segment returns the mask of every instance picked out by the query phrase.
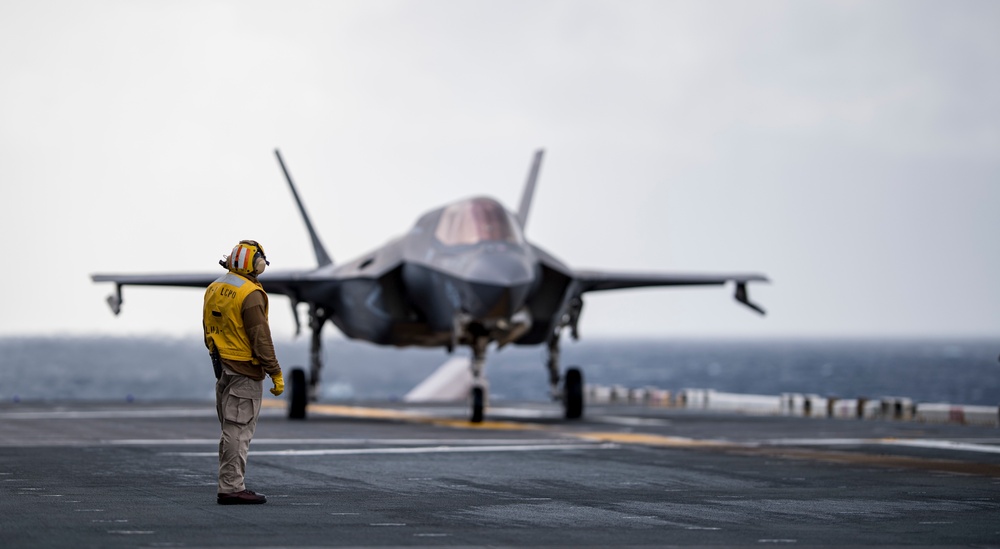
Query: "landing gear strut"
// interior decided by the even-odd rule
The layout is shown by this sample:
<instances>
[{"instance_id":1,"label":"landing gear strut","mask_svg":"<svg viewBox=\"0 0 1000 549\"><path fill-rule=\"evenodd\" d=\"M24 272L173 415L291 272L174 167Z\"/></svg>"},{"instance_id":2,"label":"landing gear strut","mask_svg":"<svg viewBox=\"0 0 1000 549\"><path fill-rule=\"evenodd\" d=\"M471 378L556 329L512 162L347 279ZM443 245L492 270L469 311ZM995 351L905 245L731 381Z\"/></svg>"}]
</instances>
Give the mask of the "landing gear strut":
<instances>
[{"instance_id":1,"label":"landing gear strut","mask_svg":"<svg viewBox=\"0 0 1000 549\"><path fill-rule=\"evenodd\" d=\"M475 337L472 346L473 354L471 365L473 380L472 388L470 392L471 410L470 422L475 423L482 423L484 415L484 410L487 400L487 385L483 374L483 370L485 366L485 359L486 349L490 340L486 337Z\"/></svg>"},{"instance_id":2,"label":"landing gear strut","mask_svg":"<svg viewBox=\"0 0 1000 549\"><path fill-rule=\"evenodd\" d=\"M323 310L315 305L310 303L309 313L311 334L310 353L310 371L308 379L304 370L300 367L293 367L289 381L290 400L289 405L289 419L305 419L307 403L317 401L318 385L322 366L321 337L321 332L327 318Z\"/></svg>"},{"instance_id":3,"label":"landing gear strut","mask_svg":"<svg viewBox=\"0 0 1000 549\"><path fill-rule=\"evenodd\" d=\"M562 380L563 384L561 391L559 387L560 378L559 365L560 350L559 345L559 334L557 331L548 341L548 355L547 366L549 373L550 389L553 399L562 401L564 409L564 418L569 419L579 419L583 416L584 404L584 387L582 371L577 367L568 368ZM574 327L574 337L576 336Z\"/></svg>"}]
</instances>

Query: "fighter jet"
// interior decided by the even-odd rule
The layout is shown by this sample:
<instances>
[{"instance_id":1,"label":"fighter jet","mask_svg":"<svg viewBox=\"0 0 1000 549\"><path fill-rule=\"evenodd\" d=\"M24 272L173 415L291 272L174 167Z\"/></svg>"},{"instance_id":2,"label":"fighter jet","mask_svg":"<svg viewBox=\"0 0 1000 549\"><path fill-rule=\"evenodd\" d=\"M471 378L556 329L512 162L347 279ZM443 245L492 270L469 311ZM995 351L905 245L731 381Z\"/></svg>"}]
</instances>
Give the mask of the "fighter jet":
<instances>
[{"instance_id":1,"label":"fighter jet","mask_svg":"<svg viewBox=\"0 0 1000 549\"><path fill-rule=\"evenodd\" d=\"M472 422L482 422L488 394L484 368L489 345L546 345L549 386L554 400L561 401L566 419L580 419L584 410L584 384L581 369L572 367L560 372L560 339L567 329L574 340L579 338L578 325L586 292L655 286L734 285L736 301L763 315L765 310L748 300L747 284L769 281L763 274L646 273L574 270L525 238L525 230L544 151L535 152L517 211L510 211L494 198L481 196L459 200L423 214L406 234L349 262L335 265L321 241L278 149L276 156L307 229L317 261L315 270L267 271L258 278L267 293L287 296L291 303L298 333L302 330L297 313L299 304L308 304L308 323L311 333L309 374L297 367L289 375L289 418L305 418L307 403L316 400L321 368L321 331L330 321L348 337L386 346L439 347L450 353L461 347L470 347L472 382L469 397ZM93 282L114 282L116 290L107 300L115 315L121 311L123 285L206 287L220 276L219 272L159 274L93 274Z\"/></svg>"}]
</instances>

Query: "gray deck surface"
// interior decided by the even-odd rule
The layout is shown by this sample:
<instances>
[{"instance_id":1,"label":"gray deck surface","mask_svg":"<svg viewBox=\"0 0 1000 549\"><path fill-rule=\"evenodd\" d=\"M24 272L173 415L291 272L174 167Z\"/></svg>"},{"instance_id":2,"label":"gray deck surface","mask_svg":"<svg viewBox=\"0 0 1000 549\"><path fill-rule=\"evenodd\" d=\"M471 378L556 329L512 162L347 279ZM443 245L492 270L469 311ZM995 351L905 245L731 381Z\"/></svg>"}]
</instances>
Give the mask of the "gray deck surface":
<instances>
[{"instance_id":1,"label":"gray deck surface","mask_svg":"<svg viewBox=\"0 0 1000 549\"><path fill-rule=\"evenodd\" d=\"M263 413L249 458L247 487L269 496L267 505L221 506L215 504L218 424L212 403L88 403L0 405L0 547L316 547L489 546L499 547L706 546L838 546L851 545L1000 546L1000 432L996 428L895 422L746 416L643 407L591 406L582 422L563 422L555 405L497 403L482 426L467 424L465 406L406 406L390 403L314 406L308 421L288 421L276 400Z\"/></svg>"}]
</instances>

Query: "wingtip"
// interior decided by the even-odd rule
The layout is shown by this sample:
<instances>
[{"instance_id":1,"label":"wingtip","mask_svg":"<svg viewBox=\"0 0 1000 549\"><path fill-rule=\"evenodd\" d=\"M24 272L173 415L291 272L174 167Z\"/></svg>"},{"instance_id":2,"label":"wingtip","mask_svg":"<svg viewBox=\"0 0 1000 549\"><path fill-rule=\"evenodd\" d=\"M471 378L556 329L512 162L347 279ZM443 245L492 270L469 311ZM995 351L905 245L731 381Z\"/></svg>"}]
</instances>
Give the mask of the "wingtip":
<instances>
[{"instance_id":1,"label":"wingtip","mask_svg":"<svg viewBox=\"0 0 1000 549\"><path fill-rule=\"evenodd\" d=\"M765 317L766 313L763 308L749 300L748 292L746 287L747 281L737 282L734 298L739 302L763 316Z\"/></svg>"}]
</instances>

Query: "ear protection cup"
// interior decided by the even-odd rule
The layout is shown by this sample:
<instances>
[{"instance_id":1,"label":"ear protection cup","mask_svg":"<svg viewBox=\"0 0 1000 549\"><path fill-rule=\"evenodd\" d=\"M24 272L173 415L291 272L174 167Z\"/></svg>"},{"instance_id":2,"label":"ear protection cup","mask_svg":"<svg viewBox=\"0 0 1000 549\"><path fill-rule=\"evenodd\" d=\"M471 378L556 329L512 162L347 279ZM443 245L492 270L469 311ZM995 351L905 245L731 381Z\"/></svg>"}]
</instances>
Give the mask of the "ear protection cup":
<instances>
[{"instance_id":1,"label":"ear protection cup","mask_svg":"<svg viewBox=\"0 0 1000 549\"><path fill-rule=\"evenodd\" d=\"M233 250L226 262L226 267L236 272L248 274L261 274L269 264L263 249L261 245L255 241L251 240L241 240Z\"/></svg>"},{"instance_id":2,"label":"ear protection cup","mask_svg":"<svg viewBox=\"0 0 1000 549\"><path fill-rule=\"evenodd\" d=\"M255 247L256 251L252 262L254 273L257 275L262 274L269 265L269 261L267 261L265 253L262 246L257 241L247 240L246 243Z\"/></svg>"}]
</instances>

